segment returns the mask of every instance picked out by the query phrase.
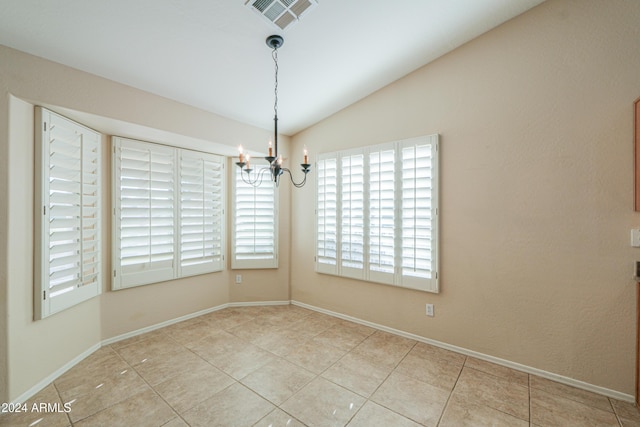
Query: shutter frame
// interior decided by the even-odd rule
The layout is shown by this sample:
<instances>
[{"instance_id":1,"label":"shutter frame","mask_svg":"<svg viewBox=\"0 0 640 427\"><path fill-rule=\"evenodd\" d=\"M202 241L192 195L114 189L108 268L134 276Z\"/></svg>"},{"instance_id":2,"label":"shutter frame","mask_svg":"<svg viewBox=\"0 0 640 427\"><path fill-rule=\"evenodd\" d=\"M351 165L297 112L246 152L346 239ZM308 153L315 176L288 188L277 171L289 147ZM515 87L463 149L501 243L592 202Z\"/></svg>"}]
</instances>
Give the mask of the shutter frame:
<instances>
[{"instance_id":1,"label":"shutter frame","mask_svg":"<svg viewBox=\"0 0 640 427\"><path fill-rule=\"evenodd\" d=\"M316 166L316 190L317 194L316 201L316 249L315 268L318 273L338 274L338 207L339 203L338 198L339 191L338 186L338 156L333 154L319 156Z\"/></svg>"},{"instance_id":2,"label":"shutter frame","mask_svg":"<svg viewBox=\"0 0 640 427\"><path fill-rule=\"evenodd\" d=\"M438 220L439 166L438 153L439 135L436 134L346 151L320 154L317 166L316 207L316 272L323 273L432 292L439 292L438 269ZM343 168L343 159L364 155L364 181L362 185L364 197L362 209L364 237L363 247L363 267L343 265L343 248L348 248L350 241L344 242L342 236L352 237L343 227L351 227L353 214L351 203L350 172L344 169L349 166L348 161ZM325 230L328 214L326 210L325 167L330 160L336 162L336 228L336 266L322 262L327 239ZM381 182L387 185L384 205L388 216L392 216L392 220L386 219L387 228L393 224L393 235L385 236L385 251L393 260L392 264L387 260L387 267L380 272L380 255L383 245L375 231L381 229L381 217L382 196L372 195L376 191L380 191ZM417 246L418 238L411 242L414 260L421 263L427 258L429 262L427 268L422 268L431 277L420 277L421 274L407 275L407 253L402 251L408 236L420 233L421 240ZM419 168L411 168L403 164L402 151L409 147L428 147L429 151L428 160ZM403 195L403 180L407 179L407 170L412 173L432 172L423 178L414 178L431 190L425 198L423 189L413 191L406 201ZM384 179L374 176L380 171L374 156L386 151L388 159L393 158L393 171ZM425 205L418 214L412 214L420 223L411 223L403 218L409 206L408 201ZM413 183L413 188L419 184Z\"/></svg>"},{"instance_id":3,"label":"shutter frame","mask_svg":"<svg viewBox=\"0 0 640 427\"><path fill-rule=\"evenodd\" d=\"M34 297L34 319L39 320L94 297L100 294L102 283L102 246L101 137L97 132L41 107L36 107L36 121L40 129L36 133L36 192L39 202L35 204L35 231L36 235ZM69 279L52 286L52 279Z\"/></svg>"},{"instance_id":4,"label":"shutter frame","mask_svg":"<svg viewBox=\"0 0 640 427\"><path fill-rule=\"evenodd\" d=\"M271 180L264 179L259 186L255 187L242 181L242 169L233 166L232 170L233 196L233 214L231 247L232 251L231 264L231 269L267 269L278 268L278 251L279 219L278 210L279 200L277 188ZM254 158L256 167L269 167L266 162Z\"/></svg>"},{"instance_id":5,"label":"shutter frame","mask_svg":"<svg viewBox=\"0 0 640 427\"><path fill-rule=\"evenodd\" d=\"M113 155L112 164L113 196L112 256L113 266L112 289L116 290L191 276L224 270L225 231L225 160L222 156L114 136L112 137ZM195 238L184 237L185 228L192 226L189 219L198 218L185 214L200 202L201 209L201 225L208 224L209 232L194 233ZM206 199L204 189L200 201L185 198L184 206L181 197L199 186L207 189ZM185 162L185 173L192 175L189 180L181 181L183 158ZM199 256L189 258L186 254L191 255L199 252ZM122 231L126 226L128 236L124 236ZM123 242L130 243L131 247L125 248ZM127 166L127 175L122 173ZM122 263L127 258L130 262Z\"/></svg>"}]
</instances>

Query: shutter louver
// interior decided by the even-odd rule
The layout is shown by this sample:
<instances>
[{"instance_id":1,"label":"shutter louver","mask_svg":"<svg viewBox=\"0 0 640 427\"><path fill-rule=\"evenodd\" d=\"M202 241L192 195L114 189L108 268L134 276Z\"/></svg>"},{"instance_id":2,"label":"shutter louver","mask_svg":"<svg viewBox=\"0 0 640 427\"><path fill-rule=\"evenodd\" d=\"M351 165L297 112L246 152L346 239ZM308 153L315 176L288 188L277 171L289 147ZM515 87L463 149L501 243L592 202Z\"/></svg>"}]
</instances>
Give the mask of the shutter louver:
<instances>
[{"instance_id":1,"label":"shutter louver","mask_svg":"<svg viewBox=\"0 0 640 427\"><path fill-rule=\"evenodd\" d=\"M255 187L243 181L241 168L235 168L234 182L235 186L233 248L232 268L277 268L277 209L276 188L273 182L269 180L262 181L259 186Z\"/></svg>"},{"instance_id":2,"label":"shutter louver","mask_svg":"<svg viewBox=\"0 0 640 427\"><path fill-rule=\"evenodd\" d=\"M392 146L388 149L371 152L369 158L370 163L369 182L369 261L370 279L377 281L382 281L386 283L393 283L395 270L395 166L395 151Z\"/></svg>"},{"instance_id":3,"label":"shutter louver","mask_svg":"<svg viewBox=\"0 0 640 427\"><path fill-rule=\"evenodd\" d=\"M37 111L42 131L36 139L43 157L38 158L38 192L42 198L44 208L39 214L43 219L37 226L37 234L41 236L36 264L40 271L36 296L45 295L43 301L36 297L36 318L43 318L90 298L100 293L101 267L101 196L100 191L101 169L101 158L100 135L93 131L38 106Z\"/></svg>"},{"instance_id":4,"label":"shutter louver","mask_svg":"<svg viewBox=\"0 0 640 427\"><path fill-rule=\"evenodd\" d=\"M337 181L337 162L336 158L326 158L318 161L317 170L318 183L317 190L317 234L316 253L317 271L331 273L335 274L337 265L337 196L338 192Z\"/></svg>"},{"instance_id":5,"label":"shutter louver","mask_svg":"<svg viewBox=\"0 0 640 427\"><path fill-rule=\"evenodd\" d=\"M341 159L341 219L340 228L341 232L340 263L343 273L352 277L363 278L364 256L364 155L359 154L346 156Z\"/></svg>"},{"instance_id":6,"label":"shutter louver","mask_svg":"<svg viewBox=\"0 0 640 427\"><path fill-rule=\"evenodd\" d=\"M180 179L180 256L181 276L210 272L222 269L222 241L221 236L223 204L221 191L222 185L222 173L223 165L219 157L195 152L181 151Z\"/></svg>"}]
</instances>

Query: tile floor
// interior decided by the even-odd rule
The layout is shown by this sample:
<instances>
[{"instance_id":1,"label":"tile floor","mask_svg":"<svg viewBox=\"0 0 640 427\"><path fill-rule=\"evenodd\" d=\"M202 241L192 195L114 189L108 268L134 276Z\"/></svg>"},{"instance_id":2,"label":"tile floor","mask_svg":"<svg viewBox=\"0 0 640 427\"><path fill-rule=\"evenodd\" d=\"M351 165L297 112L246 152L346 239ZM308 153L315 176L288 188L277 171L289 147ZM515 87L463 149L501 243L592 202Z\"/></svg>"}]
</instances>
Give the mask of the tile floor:
<instances>
[{"instance_id":1,"label":"tile floor","mask_svg":"<svg viewBox=\"0 0 640 427\"><path fill-rule=\"evenodd\" d=\"M29 409L38 403L58 404L61 412L33 412L0 415L0 426L134 426L192 426L288 426L408 427L413 426L640 426L640 413L633 405L360 325L291 305L227 308L101 348L48 386L26 404ZM70 412L64 413L64 404L70 404Z\"/></svg>"}]
</instances>

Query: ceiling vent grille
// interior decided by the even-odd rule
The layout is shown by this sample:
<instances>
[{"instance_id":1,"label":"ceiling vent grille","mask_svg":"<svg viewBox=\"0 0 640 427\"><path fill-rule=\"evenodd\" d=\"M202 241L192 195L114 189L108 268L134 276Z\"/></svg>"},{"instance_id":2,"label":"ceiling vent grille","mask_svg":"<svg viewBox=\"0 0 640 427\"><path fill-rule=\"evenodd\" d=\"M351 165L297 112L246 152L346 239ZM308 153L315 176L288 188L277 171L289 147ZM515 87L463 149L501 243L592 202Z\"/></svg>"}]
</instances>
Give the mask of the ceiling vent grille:
<instances>
[{"instance_id":1,"label":"ceiling vent grille","mask_svg":"<svg viewBox=\"0 0 640 427\"><path fill-rule=\"evenodd\" d=\"M316 0L247 0L245 4L246 5L281 30L285 30L318 5Z\"/></svg>"}]
</instances>

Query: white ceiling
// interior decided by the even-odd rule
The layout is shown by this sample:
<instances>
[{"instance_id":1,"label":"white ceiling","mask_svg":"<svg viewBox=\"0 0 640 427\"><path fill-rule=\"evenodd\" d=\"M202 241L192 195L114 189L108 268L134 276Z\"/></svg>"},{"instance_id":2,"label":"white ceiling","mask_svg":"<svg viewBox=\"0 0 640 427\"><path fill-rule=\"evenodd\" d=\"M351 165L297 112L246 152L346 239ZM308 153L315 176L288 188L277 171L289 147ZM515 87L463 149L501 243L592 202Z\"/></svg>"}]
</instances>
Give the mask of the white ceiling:
<instances>
[{"instance_id":1,"label":"white ceiling","mask_svg":"<svg viewBox=\"0 0 640 427\"><path fill-rule=\"evenodd\" d=\"M0 0L0 44L29 53L240 121L267 129L273 126L274 64L264 39L271 34L282 34L286 40L279 50L279 126L282 133L291 135L319 121L489 30L539 4L543 0L318 0L318 5L283 34L244 4L246 0Z\"/></svg>"}]
</instances>

